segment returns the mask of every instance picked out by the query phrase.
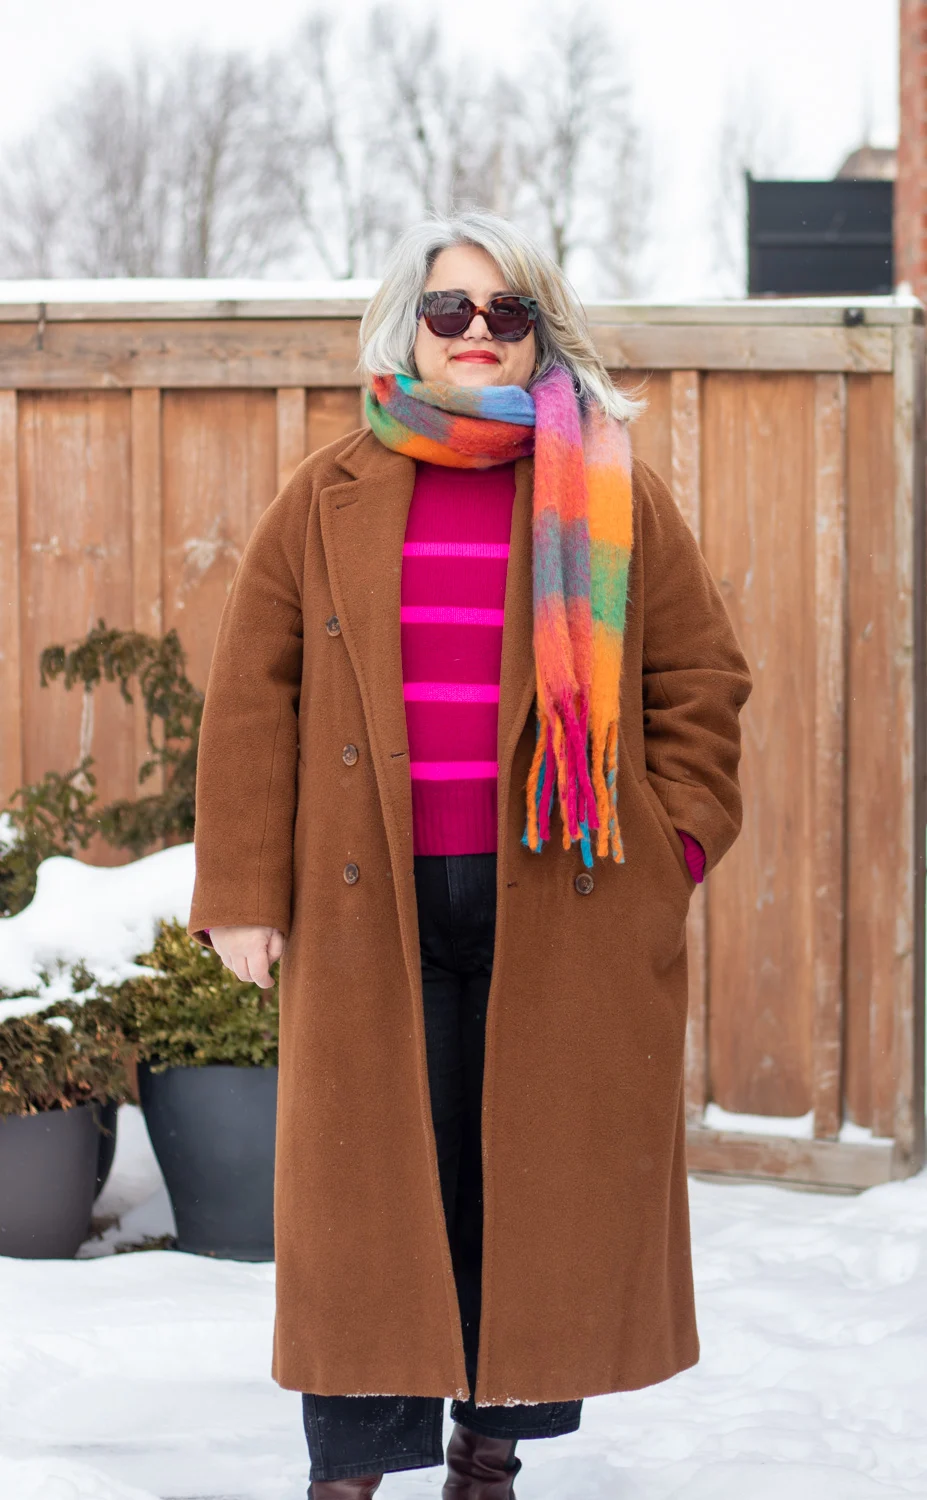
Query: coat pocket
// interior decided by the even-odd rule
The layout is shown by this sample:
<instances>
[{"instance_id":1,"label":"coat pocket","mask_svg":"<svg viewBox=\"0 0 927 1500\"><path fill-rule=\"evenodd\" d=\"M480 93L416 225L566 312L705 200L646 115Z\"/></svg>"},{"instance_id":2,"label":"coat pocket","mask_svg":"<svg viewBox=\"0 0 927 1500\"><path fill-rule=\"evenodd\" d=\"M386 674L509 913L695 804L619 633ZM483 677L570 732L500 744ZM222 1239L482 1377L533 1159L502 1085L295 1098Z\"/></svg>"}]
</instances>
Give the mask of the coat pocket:
<instances>
[{"instance_id":1,"label":"coat pocket","mask_svg":"<svg viewBox=\"0 0 927 1500\"><path fill-rule=\"evenodd\" d=\"M683 882L687 902L697 884L687 866L683 844L659 796L646 775L637 782L644 800L671 855L673 864Z\"/></svg>"}]
</instances>

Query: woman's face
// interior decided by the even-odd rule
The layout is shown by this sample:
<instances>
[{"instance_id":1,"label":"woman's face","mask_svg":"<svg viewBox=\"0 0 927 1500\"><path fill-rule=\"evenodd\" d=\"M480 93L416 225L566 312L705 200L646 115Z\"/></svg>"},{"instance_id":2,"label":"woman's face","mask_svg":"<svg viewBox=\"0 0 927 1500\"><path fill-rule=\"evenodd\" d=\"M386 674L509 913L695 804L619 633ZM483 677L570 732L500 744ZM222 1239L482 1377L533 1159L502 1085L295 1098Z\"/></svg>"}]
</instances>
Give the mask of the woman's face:
<instances>
[{"instance_id":1,"label":"woman's face","mask_svg":"<svg viewBox=\"0 0 927 1500\"><path fill-rule=\"evenodd\" d=\"M518 385L526 388L533 373L536 359L536 345L534 329L520 342L503 342L493 338L482 314L477 314L467 329L459 336L444 338L432 334L423 318L419 319L414 351L415 363L422 380L471 387ZM512 292L495 260L484 250L476 246L462 245L444 249L435 260L424 290L463 292L476 306L486 306L493 296Z\"/></svg>"}]
</instances>

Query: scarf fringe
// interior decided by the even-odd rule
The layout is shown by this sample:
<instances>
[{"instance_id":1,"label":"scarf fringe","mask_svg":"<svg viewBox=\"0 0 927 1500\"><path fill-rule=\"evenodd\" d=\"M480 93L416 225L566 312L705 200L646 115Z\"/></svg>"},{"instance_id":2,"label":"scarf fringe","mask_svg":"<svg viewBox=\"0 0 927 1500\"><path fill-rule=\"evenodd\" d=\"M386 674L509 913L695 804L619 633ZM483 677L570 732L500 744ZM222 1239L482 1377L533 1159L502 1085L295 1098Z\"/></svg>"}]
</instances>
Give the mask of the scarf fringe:
<instances>
[{"instance_id":1,"label":"scarf fringe","mask_svg":"<svg viewBox=\"0 0 927 1500\"><path fill-rule=\"evenodd\" d=\"M578 722L566 728L558 717L552 727L546 715L538 716L535 748L527 782L527 821L521 843L532 852L540 853L551 836L550 822L555 785L558 791L562 822L562 844L565 851L579 841L584 865L593 868L592 832L596 833L595 854L602 859L610 856L617 864L625 861L617 814L618 718L594 732L591 753L591 777L587 768L586 749L587 741Z\"/></svg>"}]
</instances>

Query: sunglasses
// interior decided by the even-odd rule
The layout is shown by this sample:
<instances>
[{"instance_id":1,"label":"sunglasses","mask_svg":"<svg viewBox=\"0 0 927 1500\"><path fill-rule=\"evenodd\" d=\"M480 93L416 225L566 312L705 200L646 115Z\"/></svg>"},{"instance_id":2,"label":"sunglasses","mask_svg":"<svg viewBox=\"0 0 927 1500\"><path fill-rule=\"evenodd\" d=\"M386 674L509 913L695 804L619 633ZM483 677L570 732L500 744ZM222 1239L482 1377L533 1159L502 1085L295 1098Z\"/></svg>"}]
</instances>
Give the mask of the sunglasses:
<instances>
[{"instance_id":1,"label":"sunglasses","mask_svg":"<svg viewBox=\"0 0 927 1500\"><path fill-rule=\"evenodd\" d=\"M459 336L468 328L477 314L482 314L492 337L504 342L522 341L528 334L538 317L537 299L510 294L492 297L486 307L477 306L464 294L453 292L431 291L423 294L418 316L422 317L430 331L439 337L448 338Z\"/></svg>"}]
</instances>

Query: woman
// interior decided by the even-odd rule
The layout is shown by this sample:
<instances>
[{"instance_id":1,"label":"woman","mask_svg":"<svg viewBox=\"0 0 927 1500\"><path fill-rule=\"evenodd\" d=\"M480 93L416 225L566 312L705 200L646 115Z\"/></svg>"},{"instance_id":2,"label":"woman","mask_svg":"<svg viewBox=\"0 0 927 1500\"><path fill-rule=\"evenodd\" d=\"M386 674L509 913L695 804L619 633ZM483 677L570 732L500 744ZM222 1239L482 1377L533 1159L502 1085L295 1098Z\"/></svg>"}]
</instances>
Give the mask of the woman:
<instances>
[{"instance_id":1,"label":"woman","mask_svg":"<svg viewBox=\"0 0 927 1500\"><path fill-rule=\"evenodd\" d=\"M732 845L741 824L739 715L752 683L717 587L664 482L629 450L628 423L640 407L612 387L570 288L555 265L504 219L477 214L427 221L402 236L360 327L369 425L309 456L261 519L243 555L223 614L205 702L197 787L197 876L190 927L241 978L269 985L269 966L280 957L281 1055L277 1153L275 1379L302 1392L313 1500L368 1500L386 1472L442 1463L443 1397L453 1398L444 1500L510 1500L519 1439L576 1431L583 1397L658 1383L697 1361L686 1193L682 1080L687 998L685 919L692 889Z\"/></svg>"}]
</instances>

